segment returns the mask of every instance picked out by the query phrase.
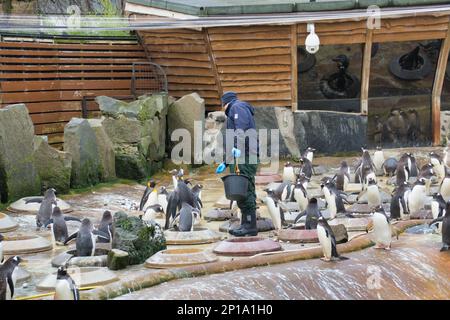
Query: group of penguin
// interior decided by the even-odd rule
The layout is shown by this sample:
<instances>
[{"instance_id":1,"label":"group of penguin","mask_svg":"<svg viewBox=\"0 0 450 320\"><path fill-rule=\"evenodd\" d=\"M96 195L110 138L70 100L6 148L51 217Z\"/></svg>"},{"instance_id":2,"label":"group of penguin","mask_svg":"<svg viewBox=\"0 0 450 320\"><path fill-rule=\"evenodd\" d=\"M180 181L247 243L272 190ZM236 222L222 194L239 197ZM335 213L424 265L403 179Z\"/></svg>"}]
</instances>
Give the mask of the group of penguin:
<instances>
[{"instance_id":1,"label":"group of penguin","mask_svg":"<svg viewBox=\"0 0 450 320\"><path fill-rule=\"evenodd\" d=\"M434 220L429 225L438 224L438 232L442 232L443 251L449 250L450 243L450 170L447 166L447 150L443 159L435 152L429 152L429 161L419 169L414 156L410 153L404 153L399 160L393 157L385 159L383 151L379 146L374 153L373 160L367 148L362 147L362 156L356 164L354 172L354 182L361 184L361 191L356 200L365 195L371 211L374 247L390 250L392 237L391 220L407 220L411 214L416 214L424 208L425 198L429 194L432 181L435 177L440 183L439 192L432 195L431 209ZM327 261L346 258L339 255L336 248L336 241L333 231L319 209L318 199L314 197L309 198L307 188L314 172L312 163L315 149L308 147L300 157L300 164L296 166L287 161L283 169L283 181L276 189L266 188L267 196L265 200L276 230L295 227L301 218L306 216L305 229L317 229L318 238L323 250L324 256L323 260ZM351 181L350 168L346 161L342 161L340 167L334 177L322 177L320 186L331 220L342 216L353 218L352 214L346 211L345 204L348 204L346 192ZM380 174L391 177L395 176L395 188L392 194L389 216L384 210L380 190L377 184L377 178ZM285 213L289 211L285 202L296 202L300 212L294 220L294 224L288 225L285 220ZM417 177L416 182L412 186L409 182L409 177Z\"/></svg>"}]
</instances>

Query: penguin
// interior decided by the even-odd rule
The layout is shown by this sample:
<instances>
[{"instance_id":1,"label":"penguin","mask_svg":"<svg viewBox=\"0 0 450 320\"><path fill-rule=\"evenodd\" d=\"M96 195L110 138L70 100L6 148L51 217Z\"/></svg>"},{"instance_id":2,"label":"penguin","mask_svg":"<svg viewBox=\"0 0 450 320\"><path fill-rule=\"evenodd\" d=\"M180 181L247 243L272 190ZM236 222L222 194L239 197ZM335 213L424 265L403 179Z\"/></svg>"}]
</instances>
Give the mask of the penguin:
<instances>
[{"instance_id":1,"label":"penguin","mask_svg":"<svg viewBox=\"0 0 450 320\"><path fill-rule=\"evenodd\" d=\"M109 241L101 237L98 238L98 242L101 243L112 243L114 231L113 228L113 219L112 215L110 211L106 210L103 214L99 225L97 229L101 232L106 233L109 237Z\"/></svg>"},{"instance_id":2,"label":"penguin","mask_svg":"<svg viewBox=\"0 0 450 320\"><path fill-rule=\"evenodd\" d=\"M373 161L374 167L376 173L381 172L383 169L383 164L385 161L384 154L382 148L379 146L377 146L375 153L374 151Z\"/></svg>"},{"instance_id":3,"label":"penguin","mask_svg":"<svg viewBox=\"0 0 450 320\"><path fill-rule=\"evenodd\" d=\"M340 256L337 251L336 242L335 236L331 228L325 219L321 215L318 219L317 230L318 237L325 257L321 258L321 259L328 262L329 261L338 259L341 260L345 260L349 258L342 256Z\"/></svg>"},{"instance_id":4,"label":"penguin","mask_svg":"<svg viewBox=\"0 0 450 320\"><path fill-rule=\"evenodd\" d=\"M450 159L449 150L449 146L448 144L444 150L444 153L443 162L445 166L450 167Z\"/></svg>"},{"instance_id":5,"label":"penguin","mask_svg":"<svg viewBox=\"0 0 450 320\"><path fill-rule=\"evenodd\" d=\"M347 187L350 182L350 169L346 161L341 161L341 166L338 173L336 175L336 179L335 177L336 183L336 188L341 191L346 191Z\"/></svg>"},{"instance_id":6,"label":"penguin","mask_svg":"<svg viewBox=\"0 0 450 320\"><path fill-rule=\"evenodd\" d=\"M330 219L334 219L338 213L347 213L344 205L344 201L342 195L346 195L342 192L337 190L335 184L329 179L321 184L321 188L327 203L327 207L330 213Z\"/></svg>"},{"instance_id":7,"label":"penguin","mask_svg":"<svg viewBox=\"0 0 450 320\"><path fill-rule=\"evenodd\" d=\"M431 181L432 178L435 174L435 172L431 163L427 163L421 167L419 175L419 178L424 178L426 182L426 193L427 195L430 194L430 190L432 179Z\"/></svg>"},{"instance_id":8,"label":"penguin","mask_svg":"<svg viewBox=\"0 0 450 320\"><path fill-rule=\"evenodd\" d=\"M174 229L182 232L193 231L194 229L195 220L197 219L199 213L197 208L192 207L188 203L184 202L180 211L176 216L172 225Z\"/></svg>"},{"instance_id":9,"label":"penguin","mask_svg":"<svg viewBox=\"0 0 450 320\"><path fill-rule=\"evenodd\" d=\"M396 173L396 184L397 186L401 185L405 182L408 182L409 180L409 174L407 165L401 162L399 162L397 166Z\"/></svg>"},{"instance_id":10,"label":"penguin","mask_svg":"<svg viewBox=\"0 0 450 320\"><path fill-rule=\"evenodd\" d=\"M304 173L307 178L311 179L311 177L313 173L313 169L311 161L309 161L309 159L305 157L301 157L303 158L300 158L301 167L300 169L300 173Z\"/></svg>"},{"instance_id":11,"label":"penguin","mask_svg":"<svg viewBox=\"0 0 450 320\"><path fill-rule=\"evenodd\" d=\"M392 234L390 220L387 216L382 206L377 206L370 216L372 216L373 230L373 240L375 243L374 249L381 249L390 250L391 248Z\"/></svg>"},{"instance_id":12,"label":"penguin","mask_svg":"<svg viewBox=\"0 0 450 320\"><path fill-rule=\"evenodd\" d=\"M195 199L195 206L199 211L200 217L201 215L201 208L203 208L203 204L201 200L203 185L199 184L195 184L191 189Z\"/></svg>"},{"instance_id":13,"label":"penguin","mask_svg":"<svg viewBox=\"0 0 450 320\"><path fill-rule=\"evenodd\" d=\"M440 217L433 220L429 225L430 226L438 222L442 222L442 239L443 245L441 249L440 250L441 252L450 250L450 202L449 200L446 204L445 214Z\"/></svg>"},{"instance_id":14,"label":"penguin","mask_svg":"<svg viewBox=\"0 0 450 320\"><path fill-rule=\"evenodd\" d=\"M446 208L446 202L440 193L434 193L432 197L431 206L431 210L433 218L434 219L436 219L444 215ZM437 227L438 233L442 233L442 225L441 223L437 223Z\"/></svg>"},{"instance_id":15,"label":"penguin","mask_svg":"<svg viewBox=\"0 0 450 320\"><path fill-rule=\"evenodd\" d=\"M304 173L299 173L297 176L297 181L301 181L300 182L303 186L305 190L307 190L308 184L309 183L311 179L307 177L306 176Z\"/></svg>"},{"instance_id":16,"label":"penguin","mask_svg":"<svg viewBox=\"0 0 450 320\"><path fill-rule=\"evenodd\" d=\"M391 177L395 175L398 163L398 161L393 157L389 157L391 158L386 159L383 164L384 175L387 176Z\"/></svg>"},{"instance_id":17,"label":"penguin","mask_svg":"<svg viewBox=\"0 0 450 320\"><path fill-rule=\"evenodd\" d=\"M303 186L300 179L298 179L297 182L294 187L293 192L293 197L297 203L299 207L299 211L301 212L305 210L308 205L308 201L307 192L305 188Z\"/></svg>"},{"instance_id":18,"label":"penguin","mask_svg":"<svg viewBox=\"0 0 450 320\"><path fill-rule=\"evenodd\" d=\"M82 222L79 218L67 216L64 216L59 207L55 206L52 213L52 218L47 221L44 225L44 228L51 224L52 233L52 237L53 243L61 245L67 240L68 236L68 231L66 221L75 221Z\"/></svg>"},{"instance_id":19,"label":"penguin","mask_svg":"<svg viewBox=\"0 0 450 320\"><path fill-rule=\"evenodd\" d=\"M76 256L80 257L83 256L95 256L96 241L98 237L102 237L106 240L110 241L108 235L100 231L94 229L92 222L88 218L82 219L82 222L79 231L73 234L67 238L64 244L65 245L71 240L76 238Z\"/></svg>"},{"instance_id":20,"label":"penguin","mask_svg":"<svg viewBox=\"0 0 450 320\"><path fill-rule=\"evenodd\" d=\"M418 177L418 175L419 171L417 166L416 159L413 154L409 153L408 152L409 163L408 161L409 176L412 177Z\"/></svg>"},{"instance_id":21,"label":"penguin","mask_svg":"<svg viewBox=\"0 0 450 320\"><path fill-rule=\"evenodd\" d=\"M305 228L306 229L308 230L313 229L317 229L318 218L322 215L319 209L317 199L315 198L311 198L305 210L300 213L295 219L294 223L297 223L300 219L302 217L306 215Z\"/></svg>"},{"instance_id":22,"label":"penguin","mask_svg":"<svg viewBox=\"0 0 450 320\"><path fill-rule=\"evenodd\" d=\"M80 300L80 295L77 286L74 281L67 272L63 266L60 266L57 271L57 274L55 288L54 300Z\"/></svg>"},{"instance_id":23,"label":"penguin","mask_svg":"<svg viewBox=\"0 0 450 320\"><path fill-rule=\"evenodd\" d=\"M52 188L50 188L46 190L44 194L44 198L42 199L40 207L36 216L36 224L38 229L39 229L51 219L53 209L53 205L56 206L57 204L57 199L55 194L56 190ZM26 203L35 202L33 199L29 199L31 200L26 201Z\"/></svg>"},{"instance_id":24,"label":"penguin","mask_svg":"<svg viewBox=\"0 0 450 320\"><path fill-rule=\"evenodd\" d=\"M147 207L143 216L142 215L142 220L146 222L157 219L160 215L160 214L164 214L164 212L162 206L158 204L157 204Z\"/></svg>"},{"instance_id":25,"label":"penguin","mask_svg":"<svg viewBox=\"0 0 450 320\"><path fill-rule=\"evenodd\" d=\"M294 168L290 162L286 162L286 163L283 169L283 174L282 176L283 182L289 182L294 183L294 182L296 179L294 171Z\"/></svg>"},{"instance_id":26,"label":"penguin","mask_svg":"<svg viewBox=\"0 0 450 320\"><path fill-rule=\"evenodd\" d=\"M408 210L410 214L415 214L419 213L420 210L424 208L426 190L425 183L425 179L421 178L419 178L414 185L411 191L407 194L407 199L406 197Z\"/></svg>"},{"instance_id":27,"label":"penguin","mask_svg":"<svg viewBox=\"0 0 450 320\"><path fill-rule=\"evenodd\" d=\"M146 188L140 202L139 209L140 211L144 211L147 207L152 205L157 204L158 199L157 195L156 184L153 180L150 180L147 184Z\"/></svg>"},{"instance_id":28,"label":"penguin","mask_svg":"<svg viewBox=\"0 0 450 320\"><path fill-rule=\"evenodd\" d=\"M4 238L3 235L0 234L0 263L1 265L4 261L3 250L3 242Z\"/></svg>"},{"instance_id":29,"label":"penguin","mask_svg":"<svg viewBox=\"0 0 450 320\"><path fill-rule=\"evenodd\" d=\"M13 256L8 259L4 264L0 266L0 300L10 300L13 298L15 289L16 279L15 269L23 260L18 256Z\"/></svg>"},{"instance_id":30,"label":"penguin","mask_svg":"<svg viewBox=\"0 0 450 320\"><path fill-rule=\"evenodd\" d=\"M368 182L369 177L373 178L376 182L376 176L374 170L374 165L370 156L370 154L368 150L363 147L362 148L363 154L355 172L355 182L357 183L361 183L362 187L362 191L366 189Z\"/></svg>"},{"instance_id":31,"label":"penguin","mask_svg":"<svg viewBox=\"0 0 450 320\"><path fill-rule=\"evenodd\" d=\"M363 194L367 194L368 207L373 208L380 206L381 206L382 202L381 201L381 196L378 185L377 184L372 178L369 178L367 189L359 194L357 198L357 201L361 198Z\"/></svg>"},{"instance_id":32,"label":"penguin","mask_svg":"<svg viewBox=\"0 0 450 320\"><path fill-rule=\"evenodd\" d=\"M274 190L275 194L276 194L280 201L290 201L293 197L293 193L294 189L292 184L289 182L283 182Z\"/></svg>"},{"instance_id":33,"label":"penguin","mask_svg":"<svg viewBox=\"0 0 450 320\"><path fill-rule=\"evenodd\" d=\"M440 193L446 202L450 200L450 171L447 167L443 167L445 168L445 176L442 180L440 187Z\"/></svg>"},{"instance_id":34,"label":"penguin","mask_svg":"<svg viewBox=\"0 0 450 320\"><path fill-rule=\"evenodd\" d=\"M309 147L304 151L304 152L302 156L306 158L312 163L313 161L314 153L316 150L316 149Z\"/></svg>"},{"instance_id":35,"label":"penguin","mask_svg":"<svg viewBox=\"0 0 450 320\"><path fill-rule=\"evenodd\" d=\"M158 192L158 204L162 206L164 212L167 212L168 199L169 193L166 188L167 187L161 186Z\"/></svg>"},{"instance_id":36,"label":"penguin","mask_svg":"<svg viewBox=\"0 0 450 320\"><path fill-rule=\"evenodd\" d=\"M182 183L177 183L177 187L170 193L168 197L167 212L165 211L166 217L165 229L170 229L170 220L175 218L177 211L181 210L183 202L185 202L194 208L198 208L199 206L197 198L189 187L185 183L181 182Z\"/></svg>"},{"instance_id":37,"label":"penguin","mask_svg":"<svg viewBox=\"0 0 450 320\"><path fill-rule=\"evenodd\" d=\"M438 177L439 181L440 181L445 178L445 167L443 162L441 158L438 154L434 152L430 152L429 154L430 158L430 163L432 164L437 177Z\"/></svg>"},{"instance_id":38,"label":"penguin","mask_svg":"<svg viewBox=\"0 0 450 320\"><path fill-rule=\"evenodd\" d=\"M281 230L282 228L282 222L284 219L284 214L281 207L279 205L279 199L276 195L273 189L264 189L267 193L267 197L265 199L266 204L273 223L275 228L275 230Z\"/></svg>"},{"instance_id":39,"label":"penguin","mask_svg":"<svg viewBox=\"0 0 450 320\"><path fill-rule=\"evenodd\" d=\"M178 181L183 179L184 174L184 170L181 168L179 170L175 169L170 172L171 174L172 172L172 180L174 188L174 189L177 188L178 184Z\"/></svg>"},{"instance_id":40,"label":"penguin","mask_svg":"<svg viewBox=\"0 0 450 320\"><path fill-rule=\"evenodd\" d=\"M390 219L405 219L407 214L409 215L406 198L407 193L409 193L410 189L409 184L405 181L399 186L397 186L392 195L390 206Z\"/></svg>"}]
</instances>

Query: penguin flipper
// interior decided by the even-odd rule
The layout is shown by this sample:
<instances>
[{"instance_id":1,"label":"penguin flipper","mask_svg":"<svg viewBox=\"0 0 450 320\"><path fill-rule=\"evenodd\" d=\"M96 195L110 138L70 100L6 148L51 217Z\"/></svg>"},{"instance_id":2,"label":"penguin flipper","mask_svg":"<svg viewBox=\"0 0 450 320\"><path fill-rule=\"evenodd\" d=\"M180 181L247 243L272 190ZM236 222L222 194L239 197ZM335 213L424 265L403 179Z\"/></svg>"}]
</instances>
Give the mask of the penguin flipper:
<instances>
[{"instance_id":1,"label":"penguin flipper","mask_svg":"<svg viewBox=\"0 0 450 320\"><path fill-rule=\"evenodd\" d=\"M42 197L32 197L34 198L30 198L25 201L25 204L32 203L42 203L43 199Z\"/></svg>"},{"instance_id":2,"label":"penguin flipper","mask_svg":"<svg viewBox=\"0 0 450 320\"><path fill-rule=\"evenodd\" d=\"M76 232L74 233L67 238L64 242L64 245L67 245L68 242L76 238L78 234L78 232Z\"/></svg>"},{"instance_id":3,"label":"penguin flipper","mask_svg":"<svg viewBox=\"0 0 450 320\"><path fill-rule=\"evenodd\" d=\"M52 218L48 220L44 223L44 228L45 228L49 227L47 226L53 223L53 219Z\"/></svg>"},{"instance_id":4,"label":"penguin flipper","mask_svg":"<svg viewBox=\"0 0 450 320\"><path fill-rule=\"evenodd\" d=\"M109 241L110 240L110 236L104 232L103 232L99 230L95 230L95 228L92 232L93 234L98 236L99 237Z\"/></svg>"},{"instance_id":5,"label":"penguin flipper","mask_svg":"<svg viewBox=\"0 0 450 320\"><path fill-rule=\"evenodd\" d=\"M347 260L350 258L343 256L339 256L339 258L338 256L339 260Z\"/></svg>"},{"instance_id":6,"label":"penguin flipper","mask_svg":"<svg viewBox=\"0 0 450 320\"><path fill-rule=\"evenodd\" d=\"M64 220L67 221L76 221L81 222L81 219L77 218L78 217L68 216L64 216Z\"/></svg>"},{"instance_id":7,"label":"penguin flipper","mask_svg":"<svg viewBox=\"0 0 450 320\"><path fill-rule=\"evenodd\" d=\"M7 281L7 283L9 287L11 294L11 300L14 295L14 283L12 277L12 272L9 276L8 274Z\"/></svg>"},{"instance_id":8,"label":"penguin flipper","mask_svg":"<svg viewBox=\"0 0 450 320\"><path fill-rule=\"evenodd\" d=\"M150 192L150 190L147 186L146 188L140 202L139 209L141 211L142 211L144 206L148 199Z\"/></svg>"},{"instance_id":9,"label":"penguin flipper","mask_svg":"<svg viewBox=\"0 0 450 320\"><path fill-rule=\"evenodd\" d=\"M306 210L298 214L296 218L294 219L294 223L298 223L296 222L302 217L307 214Z\"/></svg>"},{"instance_id":10,"label":"penguin flipper","mask_svg":"<svg viewBox=\"0 0 450 320\"><path fill-rule=\"evenodd\" d=\"M430 223L429 222L429 226L431 226L436 223L443 221L443 216L439 217L435 219Z\"/></svg>"}]
</instances>

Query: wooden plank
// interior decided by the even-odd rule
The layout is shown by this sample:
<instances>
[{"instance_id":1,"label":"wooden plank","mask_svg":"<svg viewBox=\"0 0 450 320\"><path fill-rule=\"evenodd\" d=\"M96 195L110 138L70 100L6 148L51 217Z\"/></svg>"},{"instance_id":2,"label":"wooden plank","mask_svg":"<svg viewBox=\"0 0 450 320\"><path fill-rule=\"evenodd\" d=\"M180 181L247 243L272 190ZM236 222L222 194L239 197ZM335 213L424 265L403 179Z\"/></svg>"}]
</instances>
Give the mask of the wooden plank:
<instances>
[{"instance_id":1,"label":"wooden plank","mask_svg":"<svg viewBox=\"0 0 450 320\"><path fill-rule=\"evenodd\" d=\"M216 33L218 34L211 34L210 36L211 42L220 41L228 41L245 40L243 39L252 40L260 39L263 40L272 40L285 39L289 39L289 34L285 28L284 32L275 31L267 32L237 33L233 33L227 32L222 34Z\"/></svg>"},{"instance_id":2,"label":"wooden plank","mask_svg":"<svg viewBox=\"0 0 450 320\"><path fill-rule=\"evenodd\" d=\"M432 140L434 145L439 145L441 137L440 135L441 125L440 121L441 103L441 99L442 87L444 82L450 48L450 20L447 25L447 29L446 36L441 46L438 62L436 67L436 71L435 76L432 93L432 134Z\"/></svg>"},{"instance_id":3,"label":"wooden plank","mask_svg":"<svg viewBox=\"0 0 450 320\"><path fill-rule=\"evenodd\" d=\"M165 38L180 39L185 41L188 40L203 40L203 35L200 33L188 33L190 34L179 33L175 31L168 33L160 33L156 31L157 32L142 32L143 36L143 38L151 37L152 38Z\"/></svg>"},{"instance_id":4,"label":"wooden plank","mask_svg":"<svg viewBox=\"0 0 450 320\"><path fill-rule=\"evenodd\" d=\"M187 76L168 76L167 79L168 79L168 83L177 84L191 84L195 85L196 84L200 84L204 85L207 84L214 85L216 84L216 80L212 77L207 77Z\"/></svg>"},{"instance_id":5,"label":"wooden plank","mask_svg":"<svg viewBox=\"0 0 450 320\"><path fill-rule=\"evenodd\" d=\"M114 71L132 71L132 64L118 65L111 64L107 65L91 65L87 64L81 65L60 65L56 64L52 65L16 65L18 64L10 65L4 65L0 64L0 71L26 71L35 72L58 71L64 72L77 71Z\"/></svg>"},{"instance_id":6,"label":"wooden plank","mask_svg":"<svg viewBox=\"0 0 450 320\"><path fill-rule=\"evenodd\" d=\"M291 101L289 100L249 100L250 103L255 107L287 107L287 108L291 107Z\"/></svg>"},{"instance_id":7,"label":"wooden plank","mask_svg":"<svg viewBox=\"0 0 450 320\"><path fill-rule=\"evenodd\" d=\"M97 59L91 58L39 58L7 57L0 57L0 63L11 63L18 64L16 63L35 64L130 64L134 62L145 62L145 59L135 58L126 59L112 58L101 58Z\"/></svg>"},{"instance_id":8,"label":"wooden plank","mask_svg":"<svg viewBox=\"0 0 450 320\"><path fill-rule=\"evenodd\" d=\"M47 124L35 124L34 129L35 127L35 134L40 135L44 135L54 133L62 133L64 132L64 128L67 123L67 120L63 122Z\"/></svg>"},{"instance_id":9,"label":"wooden plank","mask_svg":"<svg viewBox=\"0 0 450 320\"><path fill-rule=\"evenodd\" d=\"M291 87L290 85L291 91L291 108L292 112L297 111L298 107L298 45L297 26L292 24L291 29Z\"/></svg>"},{"instance_id":10,"label":"wooden plank","mask_svg":"<svg viewBox=\"0 0 450 320\"><path fill-rule=\"evenodd\" d=\"M188 52L207 53L204 45L189 45L189 43L186 43L182 45L152 45L151 48L152 51L165 52L180 52L178 53ZM149 43L145 45L149 46Z\"/></svg>"},{"instance_id":11,"label":"wooden plank","mask_svg":"<svg viewBox=\"0 0 450 320\"><path fill-rule=\"evenodd\" d=\"M38 81L5 81L1 82L0 87L2 92L34 91L74 90L108 89L126 89L131 88L131 78L126 80L107 80L103 81L93 80L56 80L46 81L42 80Z\"/></svg>"},{"instance_id":12,"label":"wooden plank","mask_svg":"<svg viewBox=\"0 0 450 320\"><path fill-rule=\"evenodd\" d=\"M372 48L373 29L367 29L365 44L364 48L362 68L361 85L361 115L368 115L368 101L369 91L370 71Z\"/></svg>"},{"instance_id":13,"label":"wooden plank","mask_svg":"<svg viewBox=\"0 0 450 320\"><path fill-rule=\"evenodd\" d=\"M126 71L127 72L115 71L109 72L80 72L76 73L72 72L53 72L45 73L41 72L35 73L28 72L24 73L0 73L0 79L4 80L7 79L49 79L54 78L52 79L89 78L105 78L109 79L114 78L126 78L131 79L133 73Z\"/></svg>"},{"instance_id":14,"label":"wooden plank","mask_svg":"<svg viewBox=\"0 0 450 320\"><path fill-rule=\"evenodd\" d=\"M385 42L408 41L433 40L438 39L442 39L446 37L446 33L443 31L433 32L423 31L425 32L403 33L381 34L373 34L373 42L378 42L380 43Z\"/></svg>"},{"instance_id":15,"label":"wooden plank","mask_svg":"<svg viewBox=\"0 0 450 320\"><path fill-rule=\"evenodd\" d=\"M179 90L175 89L173 90L169 90L169 94L177 97L181 97L185 95L192 94L190 93L196 92L203 98L218 98L218 94L217 90L195 90L195 88L193 88L189 90Z\"/></svg>"},{"instance_id":16,"label":"wooden plank","mask_svg":"<svg viewBox=\"0 0 450 320\"><path fill-rule=\"evenodd\" d=\"M212 47L214 51L219 50L243 50L260 49L264 48L285 47L290 47L290 40L254 40L250 41L246 40L239 40L241 41L228 42L230 41L213 42Z\"/></svg>"},{"instance_id":17,"label":"wooden plank","mask_svg":"<svg viewBox=\"0 0 450 320\"><path fill-rule=\"evenodd\" d=\"M291 81L289 80L272 80L274 81L268 80L263 79L261 80L246 80L226 81L222 81L223 86L225 87L240 86L255 86L264 85L268 86L281 85L291 85ZM287 78L290 79L290 77Z\"/></svg>"},{"instance_id":18,"label":"wooden plank","mask_svg":"<svg viewBox=\"0 0 450 320\"><path fill-rule=\"evenodd\" d=\"M181 59L197 61L210 61L208 54L202 53L191 52L185 53L177 53L175 52L165 53L154 51L153 52L150 47L149 53L150 51L151 56L153 59L158 58L177 59Z\"/></svg>"},{"instance_id":19,"label":"wooden plank","mask_svg":"<svg viewBox=\"0 0 450 320\"><path fill-rule=\"evenodd\" d=\"M209 58L211 62L212 72L213 73L218 92L219 97L222 97L224 91L222 86L220 77L217 68L217 58L215 57L213 49L212 49L210 36L207 28L203 29L204 38Z\"/></svg>"},{"instance_id":20,"label":"wooden plank","mask_svg":"<svg viewBox=\"0 0 450 320\"><path fill-rule=\"evenodd\" d=\"M287 100L286 105L289 106L291 105L291 95L290 91L282 92L278 93L276 92L254 93L241 93L237 91L238 94L240 99L246 101L261 101L265 100L269 101L274 100Z\"/></svg>"},{"instance_id":21,"label":"wooden plank","mask_svg":"<svg viewBox=\"0 0 450 320\"><path fill-rule=\"evenodd\" d=\"M214 76L212 72L212 69L199 68L195 68L171 67L164 67L163 65L164 71L165 71L167 76L172 76L170 75L179 76L191 76L206 77L210 77L214 78Z\"/></svg>"},{"instance_id":22,"label":"wooden plank","mask_svg":"<svg viewBox=\"0 0 450 320\"><path fill-rule=\"evenodd\" d=\"M225 73L221 74L222 81L248 81L252 80L259 81L271 80L275 81L282 80L290 80L291 78L291 73L289 72L273 72L265 74L257 73ZM281 71L285 71L287 70L283 70Z\"/></svg>"},{"instance_id":23,"label":"wooden plank","mask_svg":"<svg viewBox=\"0 0 450 320\"><path fill-rule=\"evenodd\" d=\"M290 84L286 84L284 85L266 85L244 86L223 86L224 90L228 91L232 91L244 93L266 93L287 92L291 92L291 86Z\"/></svg>"},{"instance_id":24,"label":"wooden plank","mask_svg":"<svg viewBox=\"0 0 450 320\"><path fill-rule=\"evenodd\" d=\"M203 68L209 69L212 67L211 66L210 62L196 61L180 59L169 59L157 58L153 58L153 61L161 65L162 66L184 67L188 67Z\"/></svg>"},{"instance_id":25,"label":"wooden plank","mask_svg":"<svg viewBox=\"0 0 450 320\"><path fill-rule=\"evenodd\" d=\"M58 111L81 111L81 102L79 101L59 101L55 102L39 102L35 103L31 102L26 104L27 109L28 109L30 114L35 113L57 112Z\"/></svg>"},{"instance_id":26,"label":"wooden plank","mask_svg":"<svg viewBox=\"0 0 450 320\"><path fill-rule=\"evenodd\" d=\"M169 83L168 85L169 91L176 90L203 90L214 91L218 91L217 85L215 84L209 85L211 84L191 84L193 83L183 84Z\"/></svg>"},{"instance_id":27,"label":"wooden plank","mask_svg":"<svg viewBox=\"0 0 450 320\"><path fill-rule=\"evenodd\" d=\"M28 56L57 57L113 57L131 57L146 58L144 51L130 51L110 52L88 51L85 52L81 51L65 51L31 50L1 50L1 56Z\"/></svg>"},{"instance_id":28,"label":"wooden plank","mask_svg":"<svg viewBox=\"0 0 450 320\"><path fill-rule=\"evenodd\" d=\"M53 145L56 144L62 144L64 141L64 134L62 133L56 133L52 134L48 134L48 140L49 144Z\"/></svg>"},{"instance_id":29,"label":"wooden plank","mask_svg":"<svg viewBox=\"0 0 450 320\"><path fill-rule=\"evenodd\" d=\"M8 93L2 93L2 104L23 103L33 102L56 101L64 100L66 101L77 100L81 100L83 96L90 95L90 96L105 95L113 96L126 95L130 95L132 91L128 90L77 90L73 91L44 91L30 92Z\"/></svg>"},{"instance_id":30,"label":"wooden plank","mask_svg":"<svg viewBox=\"0 0 450 320\"><path fill-rule=\"evenodd\" d=\"M78 50L83 51L92 50L121 51L142 51L142 47L138 44L136 42L132 44L78 44L57 44L53 43L31 42L4 42L0 42L0 49L5 48L18 48L41 49L48 49L50 48L56 50Z\"/></svg>"},{"instance_id":31,"label":"wooden plank","mask_svg":"<svg viewBox=\"0 0 450 320\"><path fill-rule=\"evenodd\" d=\"M272 26L264 25L262 26L249 26L227 27L218 27L208 28L209 32L212 36L214 34L239 33L237 34L244 33L265 32L283 31L283 28L285 32L289 32L288 27L284 26Z\"/></svg>"},{"instance_id":32,"label":"wooden plank","mask_svg":"<svg viewBox=\"0 0 450 320\"><path fill-rule=\"evenodd\" d=\"M353 35L351 36L347 35L343 35L323 36L319 35L321 45L347 44L349 44L364 43L365 39L365 35L363 34L356 34L358 35ZM306 35L303 34L298 36L298 43L304 44L306 39Z\"/></svg>"},{"instance_id":33,"label":"wooden plank","mask_svg":"<svg viewBox=\"0 0 450 320\"><path fill-rule=\"evenodd\" d=\"M268 56L273 56L290 54L290 48L282 47L284 48L271 48L261 49L239 50L235 50L231 51L227 50L214 50L215 56L218 58L232 58L245 57Z\"/></svg>"},{"instance_id":34,"label":"wooden plank","mask_svg":"<svg viewBox=\"0 0 450 320\"><path fill-rule=\"evenodd\" d=\"M288 72L290 75L290 66L284 65L273 65L269 66L218 66L218 70L220 74L239 73L249 72L269 74L276 72Z\"/></svg>"},{"instance_id":35,"label":"wooden plank","mask_svg":"<svg viewBox=\"0 0 450 320\"><path fill-rule=\"evenodd\" d=\"M291 65L291 55L280 55L278 56L262 56L250 57L228 58L217 58L216 62L218 66L223 66L230 65L228 66L247 65L273 65L275 60L277 64Z\"/></svg>"},{"instance_id":36,"label":"wooden plank","mask_svg":"<svg viewBox=\"0 0 450 320\"><path fill-rule=\"evenodd\" d=\"M65 121L70 121L71 118L76 117L81 117L81 112L53 112L51 113L44 113L30 114L30 116L34 124L38 124L49 123Z\"/></svg>"}]
</instances>

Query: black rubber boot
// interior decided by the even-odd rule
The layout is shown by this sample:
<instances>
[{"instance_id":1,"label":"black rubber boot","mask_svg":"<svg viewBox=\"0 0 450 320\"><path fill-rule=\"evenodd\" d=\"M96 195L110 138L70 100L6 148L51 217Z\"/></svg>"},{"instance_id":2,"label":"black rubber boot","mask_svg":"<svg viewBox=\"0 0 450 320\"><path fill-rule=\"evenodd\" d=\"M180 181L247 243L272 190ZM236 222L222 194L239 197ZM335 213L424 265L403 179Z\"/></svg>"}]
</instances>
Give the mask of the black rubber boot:
<instances>
[{"instance_id":1,"label":"black rubber boot","mask_svg":"<svg viewBox=\"0 0 450 320\"><path fill-rule=\"evenodd\" d=\"M252 212L254 213L246 214L243 218L245 217L245 222L242 226L242 228L238 228L234 230L231 230L230 233L231 234L237 237L252 236L256 236L258 233L256 221L256 212Z\"/></svg>"},{"instance_id":2,"label":"black rubber boot","mask_svg":"<svg viewBox=\"0 0 450 320\"><path fill-rule=\"evenodd\" d=\"M247 219L245 214L241 212L241 222L240 226L232 229L228 229L230 230L228 232L233 235L234 235L233 233L239 230L242 230L243 229L245 224L247 223L246 221Z\"/></svg>"}]
</instances>

